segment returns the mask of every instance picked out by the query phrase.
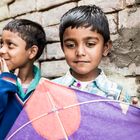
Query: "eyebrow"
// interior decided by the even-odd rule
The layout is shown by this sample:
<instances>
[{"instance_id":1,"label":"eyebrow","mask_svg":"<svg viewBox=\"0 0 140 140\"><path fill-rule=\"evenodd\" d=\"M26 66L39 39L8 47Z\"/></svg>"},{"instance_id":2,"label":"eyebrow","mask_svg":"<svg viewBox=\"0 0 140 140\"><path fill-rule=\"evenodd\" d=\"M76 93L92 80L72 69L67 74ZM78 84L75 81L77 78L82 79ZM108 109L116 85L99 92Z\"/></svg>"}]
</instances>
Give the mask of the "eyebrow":
<instances>
[{"instance_id":1,"label":"eyebrow","mask_svg":"<svg viewBox=\"0 0 140 140\"><path fill-rule=\"evenodd\" d=\"M99 42L99 38L97 37L85 37L84 40L89 40L93 39L94 40L98 40ZM64 39L64 42L71 41L75 41L75 39L71 37L69 38Z\"/></svg>"},{"instance_id":2,"label":"eyebrow","mask_svg":"<svg viewBox=\"0 0 140 140\"><path fill-rule=\"evenodd\" d=\"M14 43L14 39L12 38L13 39L9 38L11 39L7 38L6 37L5 41L12 42ZM2 38L2 40L3 40L3 39Z\"/></svg>"},{"instance_id":3,"label":"eyebrow","mask_svg":"<svg viewBox=\"0 0 140 140\"><path fill-rule=\"evenodd\" d=\"M97 37L87 37L83 39L86 40L91 40L89 39L93 40L91 39L95 40L99 40L99 38Z\"/></svg>"},{"instance_id":4,"label":"eyebrow","mask_svg":"<svg viewBox=\"0 0 140 140\"><path fill-rule=\"evenodd\" d=\"M76 40L72 38L68 38L63 40L65 41L64 42L70 41L74 41Z\"/></svg>"}]
</instances>

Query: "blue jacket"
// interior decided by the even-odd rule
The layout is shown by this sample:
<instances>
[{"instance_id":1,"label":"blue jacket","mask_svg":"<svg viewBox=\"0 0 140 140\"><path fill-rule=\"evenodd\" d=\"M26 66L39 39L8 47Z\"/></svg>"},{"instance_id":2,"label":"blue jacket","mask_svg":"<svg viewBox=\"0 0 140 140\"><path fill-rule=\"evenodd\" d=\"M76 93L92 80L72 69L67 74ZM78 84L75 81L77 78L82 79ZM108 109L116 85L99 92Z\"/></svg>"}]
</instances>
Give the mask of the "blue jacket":
<instances>
[{"instance_id":1,"label":"blue jacket","mask_svg":"<svg viewBox=\"0 0 140 140\"><path fill-rule=\"evenodd\" d=\"M36 67L34 67L34 70L35 76L33 80L30 85L28 90L24 97L23 97L22 93L23 94L22 88L15 75L11 73L5 72L1 74L0 75L0 140L4 140L4 139L9 131L13 124L23 107L25 102L30 96L35 89L39 81L41 76L40 77L40 72L38 68Z\"/></svg>"}]
</instances>

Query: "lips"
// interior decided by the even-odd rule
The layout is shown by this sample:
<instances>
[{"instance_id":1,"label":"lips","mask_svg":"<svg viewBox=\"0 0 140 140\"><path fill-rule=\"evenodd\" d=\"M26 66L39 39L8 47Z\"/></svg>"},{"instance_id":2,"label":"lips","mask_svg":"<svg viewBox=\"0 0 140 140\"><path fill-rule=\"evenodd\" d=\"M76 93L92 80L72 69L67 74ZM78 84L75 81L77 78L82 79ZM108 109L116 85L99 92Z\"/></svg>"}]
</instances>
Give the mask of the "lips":
<instances>
[{"instance_id":1,"label":"lips","mask_svg":"<svg viewBox=\"0 0 140 140\"><path fill-rule=\"evenodd\" d=\"M90 61L80 60L76 61L73 62L75 63L90 63Z\"/></svg>"},{"instance_id":2,"label":"lips","mask_svg":"<svg viewBox=\"0 0 140 140\"><path fill-rule=\"evenodd\" d=\"M9 59L4 59L6 63L7 61L8 63Z\"/></svg>"},{"instance_id":3,"label":"lips","mask_svg":"<svg viewBox=\"0 0 140 140\"><path fill-rule=\"evenodd\" d=\"M9 58L1 56L5 61L8 60L9 60Z\"/></svg>"}]
</instances>

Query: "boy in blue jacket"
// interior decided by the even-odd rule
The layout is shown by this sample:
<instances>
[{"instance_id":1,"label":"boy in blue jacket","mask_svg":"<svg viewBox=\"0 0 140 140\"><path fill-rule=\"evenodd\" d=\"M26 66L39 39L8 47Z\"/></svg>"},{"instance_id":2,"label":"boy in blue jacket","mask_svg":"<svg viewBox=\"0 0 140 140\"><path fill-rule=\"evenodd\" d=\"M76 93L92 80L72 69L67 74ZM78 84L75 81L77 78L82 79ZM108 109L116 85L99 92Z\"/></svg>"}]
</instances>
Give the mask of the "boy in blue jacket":
<instances>
[{"instance_id":1,"label":"boy in blue jacket","mask_svg":"<svg viewBox=\"0 0 140 140\"><path fill-rule=\"evenodd\" d=\"M0 101L0 140L4 139L12 126L18 115L29 98L35 89L40 79L40 72L39 68L34 65L34 61L39 58L42 53L47 41L46 40L45 32L44 31L42 27L42 26L35 22L29 20L23 19L15 19L17 20L13 20L6 25L3 29L0 46ZM18 75L13 74L13 73L17 68L18 70Z\"/></svg>"}]
</instances>

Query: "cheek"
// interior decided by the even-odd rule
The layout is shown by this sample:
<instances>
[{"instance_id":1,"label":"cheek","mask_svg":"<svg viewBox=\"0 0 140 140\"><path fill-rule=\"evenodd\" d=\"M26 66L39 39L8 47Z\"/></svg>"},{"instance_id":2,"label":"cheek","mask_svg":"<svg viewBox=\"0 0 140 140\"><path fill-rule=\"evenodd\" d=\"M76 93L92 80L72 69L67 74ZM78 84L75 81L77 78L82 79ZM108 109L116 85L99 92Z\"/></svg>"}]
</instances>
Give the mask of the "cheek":
<instances>
[{"instance_id":1,"label":"cheek","mask_svg":"<svg viewBox=\"0 0 140 140\"><path fill-rule=\"evenodd\" d=\"M13 50L9 50L9 52L8 52L11 57L18 57L16 56L20 55L20 51L16 49L11 49Z\"/></svg>"},{"instance_id":2,"label":"cheek","mask_svg":"<svg viewBox=\"0 0 140 140\"><path fill-rule=\"evenodd\" d=\"M87 54L91 57L99 58L102 57L103 53L103 49L97 47L92 49L87 51Z\"/></svg>"},{"instance_id":3,"label":"cheek","mask_svg":"<svg viewBox=\"0 0 140 140\"><path fill-rule=\"evenodd\" d=\"M22 62L25 58L25 53L21 51L16 51L18 50L14 51L9 54L10 56L10 60L12 64L16 65L16 63L21 63L19 62L23 63Z\"/></svg>"},{"instance_id":4,"label":"cheek","mask_svg":"<svg viewBox=\"0 0 140 140\"><path fill-rule=\"evenodd\" d=\"M68 65L72 65L71 64L73 60L73 59L72 55L66 54L65 53L65 58L68 64Z\"/></svg>"},{"instance_id":5,"label":"cheek","mask_svg":"<svg viewBox=\"0 0 140 140\"><path fill-rule=\"evenodd\" d=\"M69 51L65 50L64 53L66 59L71 59L73 57L74 53L71 51Z\"/></svg>"},{"instance_id":6,"label":"cheek","mask_svg":"<svg viewBox=\"0 0 140 140\"><path fill-rule=\"evenodd\" d=\"M71 61L71 57L69 55L65 55L65 58L68 63Z\"/></svg>"},{"instance_id":7,"label":"cheek","mask_svg":"<svg viewBox=\"0 0 140 140\"><path fill-rule=\"evenodd\" d=\"M13 59L19 59L17 58L21 59L25 59L23 58L26 57L27 53L25 52L26 51L21 49L22 50L17 49L19 50L16 50L12 52L11 53L11 57L13 57Z\"/></svg>"}]
</instances>

